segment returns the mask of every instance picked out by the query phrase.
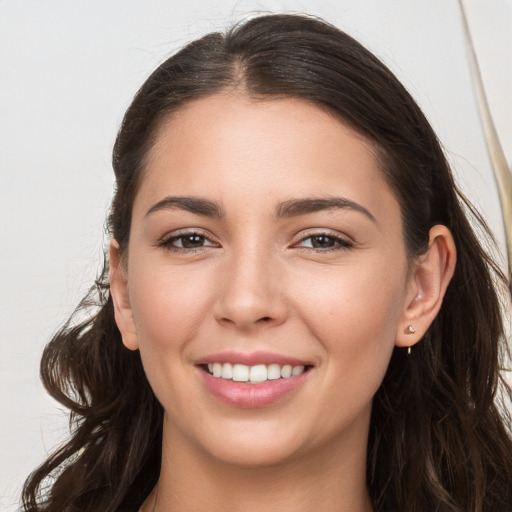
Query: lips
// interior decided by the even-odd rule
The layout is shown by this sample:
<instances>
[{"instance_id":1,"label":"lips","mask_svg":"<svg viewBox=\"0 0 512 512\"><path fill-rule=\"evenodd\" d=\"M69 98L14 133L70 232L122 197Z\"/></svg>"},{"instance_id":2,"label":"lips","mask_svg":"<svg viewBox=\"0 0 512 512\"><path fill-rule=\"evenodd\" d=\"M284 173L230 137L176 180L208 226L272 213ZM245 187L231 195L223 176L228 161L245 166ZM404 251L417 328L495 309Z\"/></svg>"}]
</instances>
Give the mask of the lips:
<instances>
[{"instance_id":1,"label":"lips","mask_svg":"<svg viewBox=\"0 0 512 512\"><path fill-rule=\"evenodd\" d=\"M272 405L299 388L304 382L312 367L308 362L276 354L260 352L250 354L229 352L207 356L197 363L204 383L212 395L228 405L243 408L258 408Z\"/></svg>"}]
</instances>

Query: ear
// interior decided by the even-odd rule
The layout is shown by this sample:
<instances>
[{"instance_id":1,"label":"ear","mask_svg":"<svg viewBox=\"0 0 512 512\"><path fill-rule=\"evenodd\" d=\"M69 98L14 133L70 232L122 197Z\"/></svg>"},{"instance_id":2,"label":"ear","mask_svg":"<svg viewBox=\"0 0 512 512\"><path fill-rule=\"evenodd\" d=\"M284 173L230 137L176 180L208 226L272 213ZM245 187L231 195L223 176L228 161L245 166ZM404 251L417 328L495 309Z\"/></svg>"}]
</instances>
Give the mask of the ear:
<instances>
[{"instance_id":1,"label":"ear","mask_svg":"<svg viewBox=\"0 0 512 512\"><path fill-rule=\"evenodd\" d=\"M138 342L135 325L129 298L128 285L128 281L125 268L120 253L119 245L117 241L112 239L109 246L109 275L111 296L114 304L114 308L115 320L122 337L123 343L130 350L138 350Z\"/></svg>"},{"instance_id":2,"label":"ear","mask_svg":"<svg viewBox=\"0 0 512 512\"><path fill-rule=\"evenodd\" d=\"M456 258L456 248L451 232L446 226L437 225L430 229L428 250L414 262L410 272L407 295L402 316L398 326L395 344L400 347L409 347L415 344L422 338L440 310L446 290L455 270Z\"/></svg>"}]
</instances>

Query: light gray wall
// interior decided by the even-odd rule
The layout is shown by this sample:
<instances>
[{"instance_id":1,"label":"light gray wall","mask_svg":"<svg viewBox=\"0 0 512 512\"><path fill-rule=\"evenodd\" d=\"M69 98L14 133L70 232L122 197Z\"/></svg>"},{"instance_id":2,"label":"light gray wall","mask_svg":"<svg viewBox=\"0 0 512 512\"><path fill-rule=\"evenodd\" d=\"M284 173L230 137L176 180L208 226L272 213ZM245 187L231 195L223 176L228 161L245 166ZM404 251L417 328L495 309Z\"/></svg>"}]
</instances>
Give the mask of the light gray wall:
<instances>
[{"instance_id":1,"label":"light gray wall","mask_svg":"<svg viewBox=\"0 0 512 512\"><path fill-rule=\"evenodd\" d=\"M462 188L485 213L503 248L503 238L498 201L482 136L467 65L457 0L363 0L303 1L113 0L105 1L77 0L2 0L0 4L0 338L0 511L15 510L19 491L25 477L66 432L66 417L44 393L38 380L38 364L42 348L59 324L67 318L99 270L103 241L102 228L112 189L110 153L117 127L132 96L148 74L165 56L191 39L226 25L256 11L299 11L319 15L351 33L381 56L414 94L436 129L455 167ZM508 157L512 162L512 110L509 96L512 89L512 2L508 0L465 0L496 122Z\"/></svg>"}]
</instances>

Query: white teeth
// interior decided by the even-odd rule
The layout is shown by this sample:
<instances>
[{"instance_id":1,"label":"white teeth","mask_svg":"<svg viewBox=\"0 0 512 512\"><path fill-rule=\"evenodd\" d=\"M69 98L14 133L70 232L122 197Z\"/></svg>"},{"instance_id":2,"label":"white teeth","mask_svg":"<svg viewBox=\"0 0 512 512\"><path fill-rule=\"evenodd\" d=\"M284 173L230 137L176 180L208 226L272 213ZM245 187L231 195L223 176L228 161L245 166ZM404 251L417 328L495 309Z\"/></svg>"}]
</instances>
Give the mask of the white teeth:
<instances>
[{"instance_id":1,"label":"white teeth","mask_svg":"<svg viewBox=\"0 0 512 512\"><path fill-rule=\"evenodd\" d=\"M250 369L249 378L250 382L256 383L259 382L263 382L267 380L267 367L264 365L258 365L256 366L252 366Z\"/></svg>"},{"instance_id":2,"label":"white teeth","mask_svg":"<svg viewBox=\"0 0 512 512\"><path fill-rule=\"evenodd\" d=\"M229 363L224 363L222 366L222 373L221 377L225 379L232 379L233 375L233 366Z\"/></svg>"},{"instance_id":3,"label":"white teeth","mask_svg":"<svg viewBox=\"0 0 512 512\"><path fill-rule=\"evenodd\" d=\"M237 364L233 365L233 372L232 379L233 381L242 382L247 382L249 379L249 375L250 371L248 366L240 364Z\"/></svg>"},{"instance_id":4,"label":"white teeth","mask_svg":"<svg viewBox=\"0 0 512 512\"><path fill-rule=\"evenodd\" d=\"M269 364L267 368L267 376L268 380L275 380L280 378L281 376L281 369L279 365L277 364Z\"/></svg>"},{"instance_id":5,"label":"white teeth","mask_svg":"<svg viewBox=\"0 0 512 512\"><path fill-rule=\"evenodd\" d=\"M221 377L222 373L222 365L219 363L214 363L213 366L213 375L216 377Z\"/></svg>"},{"instance_id":6,"label":"white teeth","mask_svg":"<svg viewBox=\"0 0 512 512\"><path fill-rule=\"evenodd\" d=\"M266 365L262 364L253 366L249 366L241 364L219 363L210 363L207 365L209 373L215 377L241 382L260 383L269 380L276 380L280 378L287 378L300 375L305 371L305 366L295 366L274 364Z\"/></svg>"},{"instance_id":7,"label":"white teeth","mask_svg":"<svg viewBox=\"0 0 512 512\"><path fill-rule=\"evenodd\" d=\"M287 378L291 377L292 373L292 366L290 365L284 365L281 369L281 377L283 378Z\"/></svg>"},{"instance_id":8,"label":"white teeth","mask_svg":"<svg viewBox=\"0 0 512 512\"><path fill-rule=\"evenodd\" d=\"M304 370L304 366L294 366L292 370L292 376L296 376L302 374Z\"/></svg>"}]
</instances>

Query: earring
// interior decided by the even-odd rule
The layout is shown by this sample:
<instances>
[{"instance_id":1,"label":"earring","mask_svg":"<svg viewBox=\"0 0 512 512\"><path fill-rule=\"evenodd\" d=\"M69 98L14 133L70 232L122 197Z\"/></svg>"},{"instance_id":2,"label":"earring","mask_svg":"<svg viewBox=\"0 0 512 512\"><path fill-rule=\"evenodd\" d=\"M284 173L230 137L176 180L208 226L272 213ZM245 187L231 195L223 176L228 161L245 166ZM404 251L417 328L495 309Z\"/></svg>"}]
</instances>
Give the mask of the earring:
<instances>
[{"instance_id":1,"label":"earring","mask_svg":"<svg viewBox=\"0 0 512 512\"><path fill-rule=\"evenodd\" d=\"M411 325L409 325L406 329L406 331L405 331L407 335L412 334L413 334L416 332L413 326ZM411 353L411 347L410 345L407 349L407 355L409 356Z\"/></svg>"}]
</instances>

